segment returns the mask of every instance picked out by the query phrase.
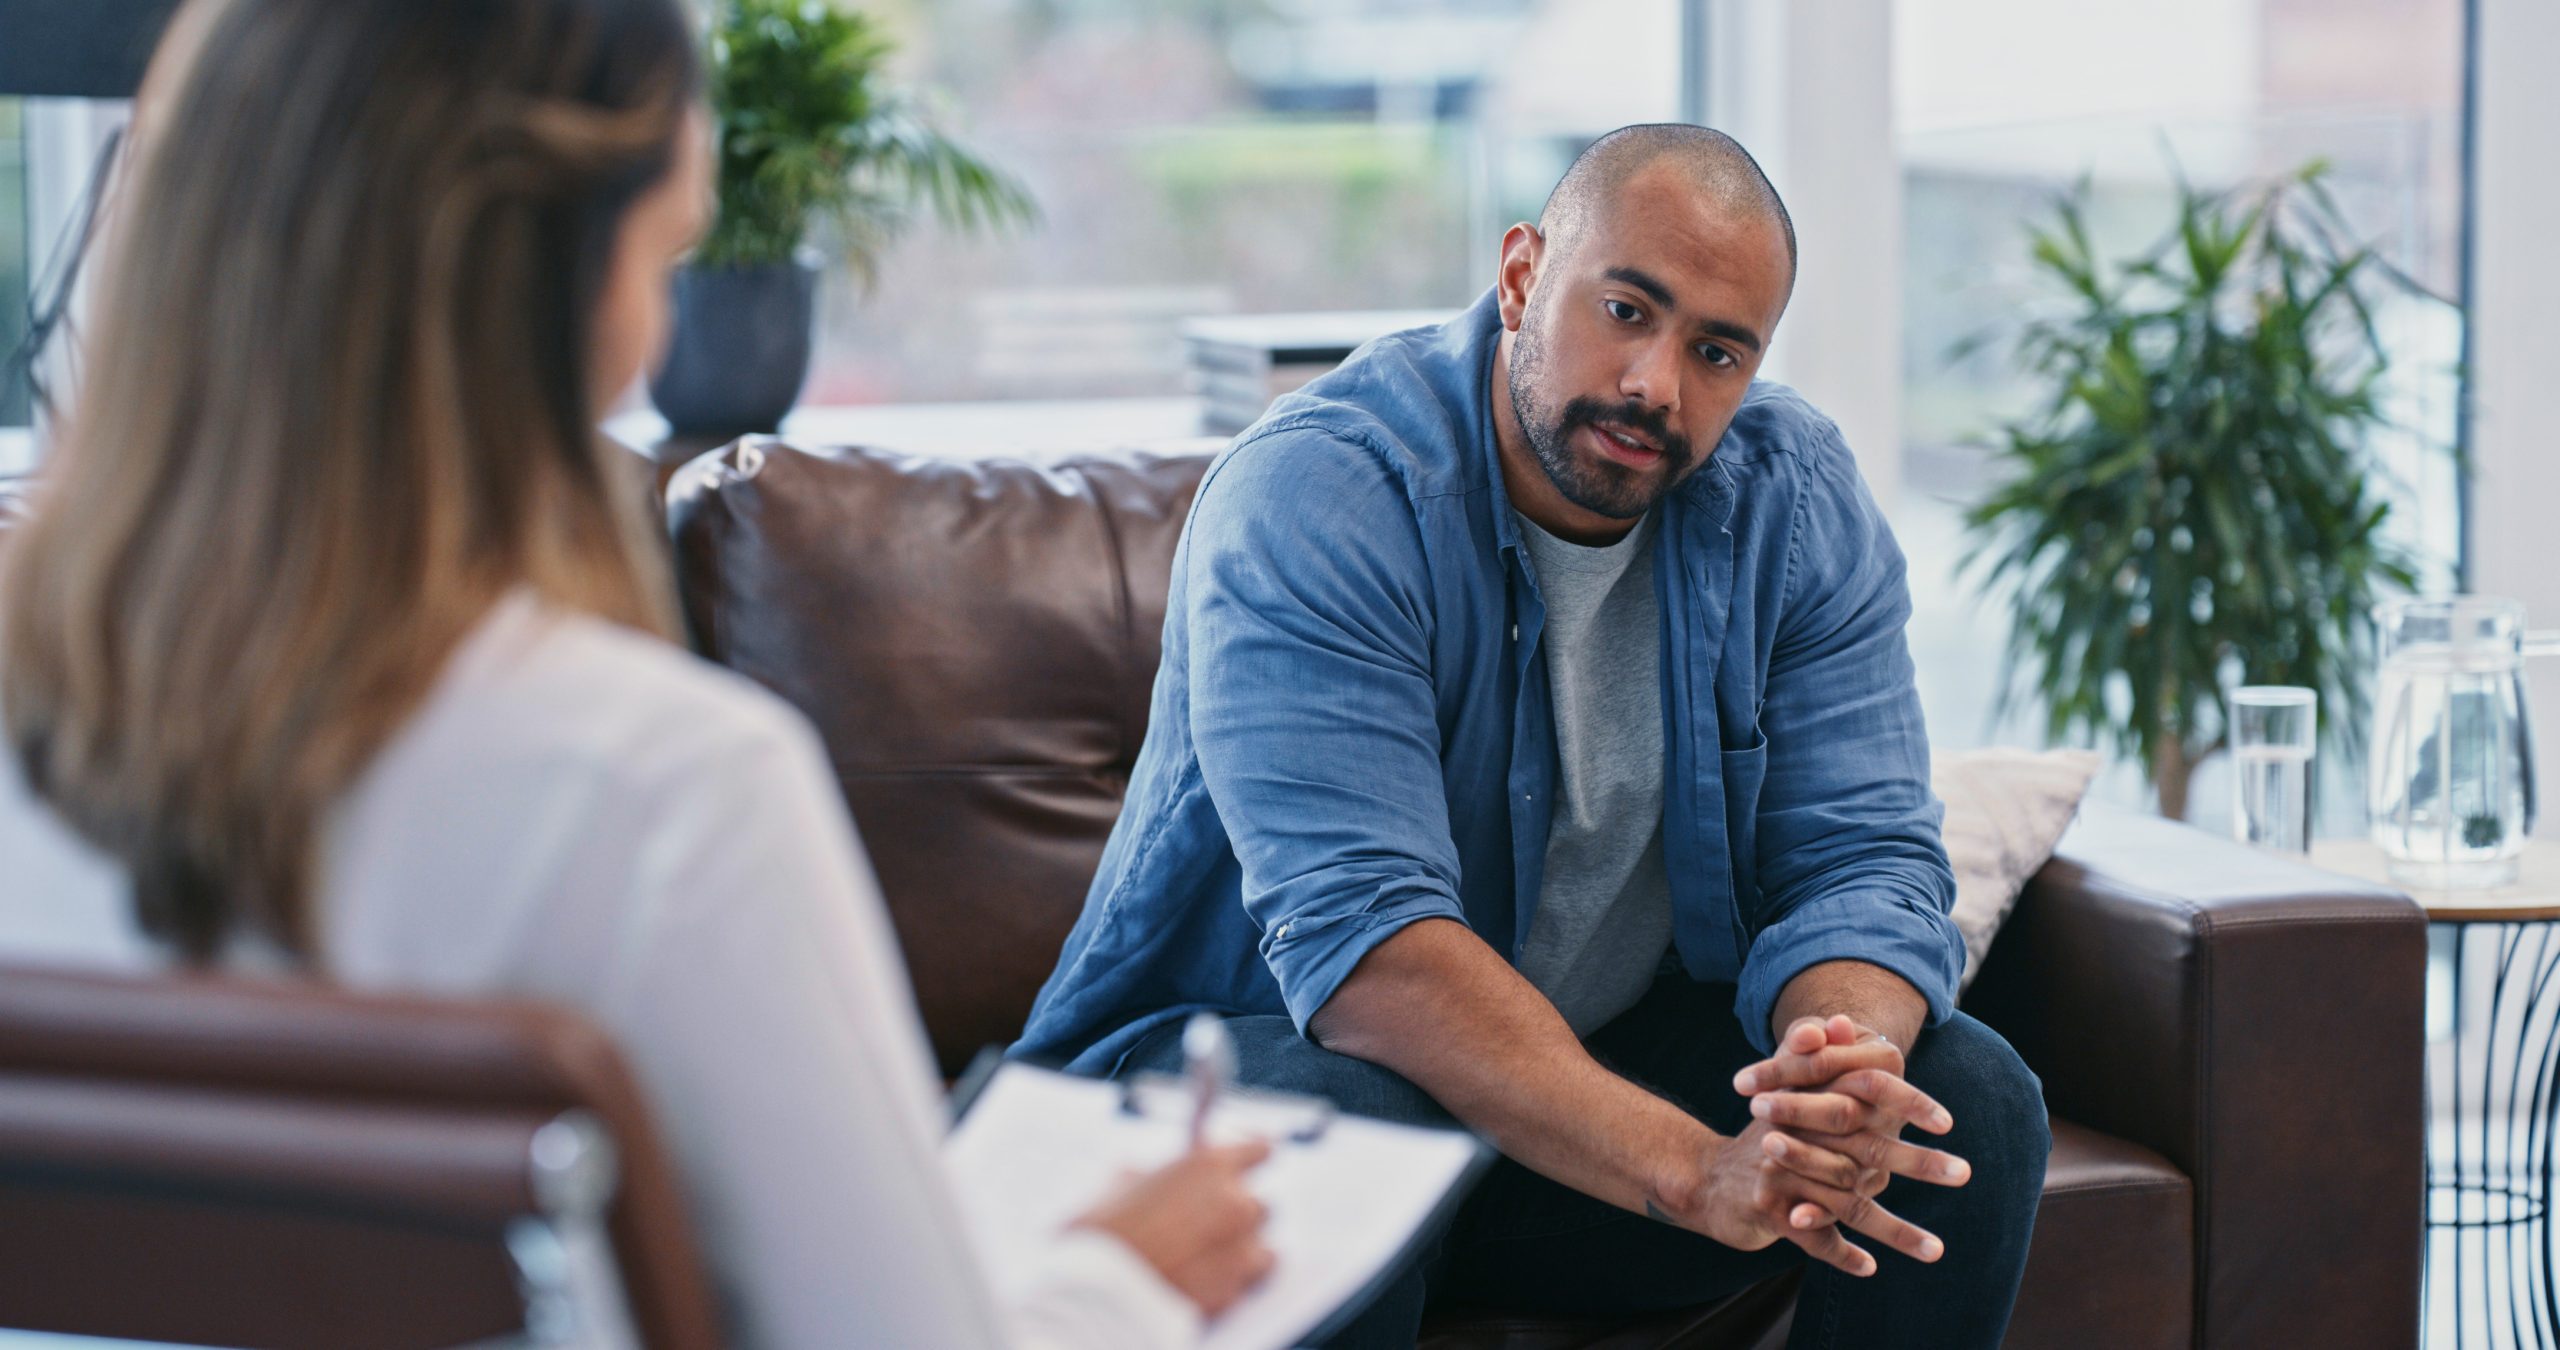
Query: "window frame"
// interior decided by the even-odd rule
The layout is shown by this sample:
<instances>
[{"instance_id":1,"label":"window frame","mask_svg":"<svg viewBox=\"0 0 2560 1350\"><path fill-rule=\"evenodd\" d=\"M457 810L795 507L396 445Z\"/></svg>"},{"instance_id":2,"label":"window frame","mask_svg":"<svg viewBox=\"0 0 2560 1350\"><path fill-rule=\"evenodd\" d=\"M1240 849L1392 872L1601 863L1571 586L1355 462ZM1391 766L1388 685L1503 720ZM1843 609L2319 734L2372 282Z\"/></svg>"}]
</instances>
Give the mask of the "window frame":
<instances>
[{"instance_id":1,"label":"window frame","mask_svg":"<svg viewBox=\"0 0 2560 1350\"><path fill-rule=\"evenodd\" d=\"M62 248L78 218L102 148L130 119L130 101L29 97L21 101L26 177L27 238L31 286L42 286L60 260ZM0 478L31 472L40 459L48 436L47 419L39 407L31 424L0 425ZM49 387L66 394L74 371L59 343L47 353L42 368ZM75 313L83 306L86 282L72 301Z\"/></svg>"}]
</instances>

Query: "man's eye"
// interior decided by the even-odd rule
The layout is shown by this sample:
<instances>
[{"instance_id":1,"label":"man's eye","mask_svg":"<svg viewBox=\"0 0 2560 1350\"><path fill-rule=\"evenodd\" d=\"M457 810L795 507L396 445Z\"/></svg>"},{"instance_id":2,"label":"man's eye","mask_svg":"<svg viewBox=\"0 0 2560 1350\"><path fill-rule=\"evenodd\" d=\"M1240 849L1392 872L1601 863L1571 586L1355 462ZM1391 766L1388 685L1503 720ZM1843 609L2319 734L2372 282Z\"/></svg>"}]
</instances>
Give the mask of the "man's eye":
<instances>
[{"instance_id":1,"label":"man's eye","mask_svg":"<svg viewBox=\"0 0 2560 1350\"><path fill-rule=\"evenodd\" d=\"M1696 350L1709 364L1718 368L1729 368L1735 364L1735 359L1731 353L1722 347L1709 344L1699 346Z\"/></svg>"},{"instance_id":2,"label":"man's eye","mask_svg":"<svg viewBox=\"0 0 2560 1350\"><path fill-rule=\"evenodd\" d=\"M1621 322L1628 323L1636 322L1641 316L1639 312L1633 305L1621 300L1609 299L1604 301L1604 307L1611 317Z\"/></svg>"}]
</instances>

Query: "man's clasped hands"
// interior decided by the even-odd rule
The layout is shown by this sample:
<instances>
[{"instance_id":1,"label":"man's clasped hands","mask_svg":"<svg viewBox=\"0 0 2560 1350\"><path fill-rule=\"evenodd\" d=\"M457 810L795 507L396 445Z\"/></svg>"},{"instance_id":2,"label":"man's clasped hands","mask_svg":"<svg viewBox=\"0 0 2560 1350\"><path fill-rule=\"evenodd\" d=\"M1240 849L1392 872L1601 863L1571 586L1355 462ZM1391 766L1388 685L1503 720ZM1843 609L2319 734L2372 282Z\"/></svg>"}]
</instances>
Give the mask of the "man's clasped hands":
<instances>
[{"instance_id":1,"label":"man's clasped hands","mask_svg":"<svg viewBox=\"0 0 2560 1350\"><path fill-rule=\"evenodd\" d=\"M1783 1237L1823 1261L1859 1277L1875 1273L1875 1258L1841 1232L1852 1229L1921 1262L1934 1262L1945 1253L1942 1240L1892 1214L1876 1199L1894 1176L1950 1187L1964 1185L1972 1173L1967 1161L1902 1139L1906 1125L1940 1136L1954 1128L1948 1110L1905 1080L1904 1054L1891 1040L1844 1015L1797 1018L1778 1041L1775 1054L1736 1073L1734 1090L1750 1099L1752 1121L1711 1160L1692 1211L1712 1237L1742 1250L1758 1250Z\"/></svg>"}]
</instances>

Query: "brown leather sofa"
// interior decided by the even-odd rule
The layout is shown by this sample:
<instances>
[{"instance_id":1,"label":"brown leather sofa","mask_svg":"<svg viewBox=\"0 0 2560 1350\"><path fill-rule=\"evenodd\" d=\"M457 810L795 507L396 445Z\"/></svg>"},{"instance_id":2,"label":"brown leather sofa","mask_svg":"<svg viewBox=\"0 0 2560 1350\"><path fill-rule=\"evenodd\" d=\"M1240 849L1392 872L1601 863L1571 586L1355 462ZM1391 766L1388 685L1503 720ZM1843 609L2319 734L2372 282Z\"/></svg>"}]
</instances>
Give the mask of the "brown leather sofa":
<instances>
[{"instance_id":1,"label":"brown leather sofa","mask_svg":"<svg viewBox=\"0 0 2560 1350\"><path fill-rule=\"evenodd\" d=\"M2421 1237L2423 915L2407 898L2252 851L2174 823L2091 810L2031 885L1966 1003L2014 1042L2045 1082L2055 1142L2012 1347L2408 1347L2417 1334ZM696 460L669 483L668 511L685 614L700 651L780 691L821 729L891 905L944 1071L1013 1036L1079 908L1144 734L1172 552L1207 453L1112 453L1032 463L957 460L866 449L804 449L757 437ZM1792 1294L1782 1280L1716 1306L1604 1325L1511 1316L1499 1309L1437 1309L1425 1342L1435 1347L1736 1347L1779 1343Z\"/></svg>"}]
</instances>

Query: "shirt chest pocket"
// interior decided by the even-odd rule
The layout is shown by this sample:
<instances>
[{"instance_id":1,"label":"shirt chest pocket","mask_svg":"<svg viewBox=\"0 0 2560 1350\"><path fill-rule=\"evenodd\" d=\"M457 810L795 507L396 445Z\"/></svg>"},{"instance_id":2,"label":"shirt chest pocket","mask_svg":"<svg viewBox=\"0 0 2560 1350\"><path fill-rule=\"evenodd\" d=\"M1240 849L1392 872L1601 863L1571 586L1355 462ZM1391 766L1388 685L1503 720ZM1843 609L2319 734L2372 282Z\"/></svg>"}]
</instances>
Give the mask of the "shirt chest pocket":
<instances>
[{"instance_id":1,"label":"shirt chest pocket","mask_svg":"<svg viewBox=\"0 0 2560 1350\"><path fill-rule=\"evenodd\" d=\"M1756 856L1758 805L1768 766L1768 741L1755 724L1748 731L1749 744L1740 749L1724 749L1720 755L1727 848L1730 862L1735 912L1744 930L1745 945L1759 930L1760 897L1757 886Z\"/></svg>"}]
</instances>

